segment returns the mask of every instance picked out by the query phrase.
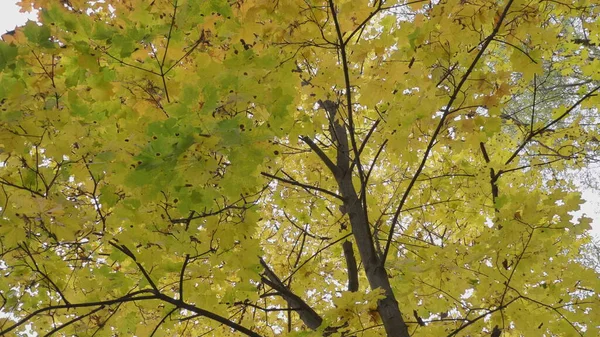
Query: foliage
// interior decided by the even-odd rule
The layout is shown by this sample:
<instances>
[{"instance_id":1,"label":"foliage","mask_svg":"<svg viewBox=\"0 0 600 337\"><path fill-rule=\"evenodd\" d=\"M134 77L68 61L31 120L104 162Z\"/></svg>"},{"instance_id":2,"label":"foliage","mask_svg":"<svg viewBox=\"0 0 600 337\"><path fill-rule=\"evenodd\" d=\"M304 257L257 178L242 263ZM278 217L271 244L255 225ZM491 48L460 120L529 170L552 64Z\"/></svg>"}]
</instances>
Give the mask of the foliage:
<instances>
[{"instance_id":1,"label":"foliage","mask_svg":"<svg viewBox=\"0 0 600 337\"><path fill-rule=\"evenodd\" d=\"M599 271L600 271L600 241L596 238L589 243L583 247L582 259L582 263L587 265Z\"/></svg>"},{"instance_id":2,"label":"foliage","mask_svg":"<svg viewBox=\"0 0 600 337\"><path fill-rule=\"evenodd\" d=\"M28 22L0 42L0 256L2 312L0 335L15 335L29 324L41 335L114 336L478 336L599 336L600 286L597 271L579 262L578 253L587 240L590 219L570 216L583 201L566 172L583 167L597 156L598 136L600 9L592 0L541 1L507 0L386 1L314 0L262 1L128 0L21 0L24 10L40 9L40 23Z\"/></svg>"}]
</instances>

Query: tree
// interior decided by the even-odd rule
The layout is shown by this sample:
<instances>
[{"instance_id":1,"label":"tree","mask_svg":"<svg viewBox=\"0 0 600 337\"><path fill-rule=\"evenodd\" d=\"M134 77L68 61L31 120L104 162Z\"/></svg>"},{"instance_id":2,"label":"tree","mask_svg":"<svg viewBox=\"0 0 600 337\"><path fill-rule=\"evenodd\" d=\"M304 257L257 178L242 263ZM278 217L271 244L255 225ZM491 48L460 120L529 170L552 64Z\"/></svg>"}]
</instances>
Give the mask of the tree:
<instances>
[{"instance_id":1,"label":"tree","mask_svg":"<svg viewBox=\"0 0 600 337\"><path fill-rule=\"evenodd\" d=\"M584 251L582 255L583 263L597 270L600 270L600 240L596 239L583 247Z\"/></svg>"},{"instance_id":2,"label":"tree","mask_svg":"<svg viewBox=\"0 0 600 337\"><path fill-rule=\"evenodd\" d=\"M23 9L40 8L40 23L30 22L3 38L0 48L0 160L0 254L2 313L0 335L18 334L28 323L41 335L116 336L435 336L599 336L599 274L578 260L591 219L570 216L583 201L567 173L594 160L598 144L600 9L593 1L390 1L305 0L273 1L112 0L100 1L22 0Z\"/></svg>"}]
</instances>

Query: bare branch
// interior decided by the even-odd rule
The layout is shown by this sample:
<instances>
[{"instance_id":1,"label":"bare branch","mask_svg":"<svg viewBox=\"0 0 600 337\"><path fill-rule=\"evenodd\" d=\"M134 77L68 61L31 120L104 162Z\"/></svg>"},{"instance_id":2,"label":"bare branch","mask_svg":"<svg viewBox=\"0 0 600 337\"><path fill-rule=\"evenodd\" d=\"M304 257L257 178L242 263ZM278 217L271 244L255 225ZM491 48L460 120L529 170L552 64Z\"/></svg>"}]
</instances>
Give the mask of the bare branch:
<instances>
[{"instance_id":1,"label":"bare branch","mask_svg":"<svg viewBox=\"0 0 600 337\"><path fill-rule=\"evenodd\" d=\"M289 289L270 268L262 258L260 258L260 262L264 269L265 276L262 277L262 281L277 291L281 297L285 300L291 308L298 308L297 311L301 319L308 328L315 330L323 323L323 319L303 300Z\"/></svg>"},{"instance_id":2,"label":"bare branch","mask_svg":"<svg viewBox=\"0 0 600 337\"><path fill-rule=\"evenodd\" d=\"M336 177L340 175L340 170L331 160L310 138L306 136L302 136L301 139L303 141L316 153L330 170L333 174Z\"/></svg>"},{"instance_id":3,"label":"bare branch","mask_svg":"<svg viewBox=\"0 0 600 337\"><path fill-rule=\"evenodd\" d=\"M275 176L265 172L261 172L261 175L292 185L301 187L307 189L318 191L323 193L334 197L340 200L343 200L343 198L337 194L328 190L319 187L301 183L295 180L287 179Z\"/></svg>"},{"instance_id":4,"label":"bare branch","mask_svg":"<svg viewBox=\"0 0 600 337\"><path fill-rule=\"evenodd\" d=\"M346 240L342 245L344 254L346 261L347 266L348 282L348 291L352 292L356 292L359 287L358 272L357 265L351 241Z\"/></svg>"}]
</instances>

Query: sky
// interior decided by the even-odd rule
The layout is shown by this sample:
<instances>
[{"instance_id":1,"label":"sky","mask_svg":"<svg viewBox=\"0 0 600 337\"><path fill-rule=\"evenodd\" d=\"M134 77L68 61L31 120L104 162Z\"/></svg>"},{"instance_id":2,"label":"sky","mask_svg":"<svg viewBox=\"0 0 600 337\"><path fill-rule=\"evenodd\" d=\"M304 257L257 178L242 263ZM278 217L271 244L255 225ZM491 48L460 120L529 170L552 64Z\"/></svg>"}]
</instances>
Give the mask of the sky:
<instances>
[{"instance_id":1,"label":"sky","mask_svg":"<svg viewBox=\"0 0 600 337\"><path fill-rule=\"evenodd\" d=\"M36 16L35 14L21 13L19 12L19 8L16 4L19 0L0 0L0 34L3 34L7 31L13 30L15 26L24 24L28 19L35 20Z\"/></svg>"},{"instance_id":2,"label":"sky","mask_svg":"<svg viewBox=\"0 0 600 337\"><path fill-rule=\"evenodd\" d=\"M0 35L15 28L15 26L24 24L28 20L35 20L37 15L30 13L19 13L19 7L15 4L20 0L0 0ZM583 214L593 219L593 232L596 237L600 239L600 191L591 189L583 189L582 196L586 201L586 203L582 205L581 211L577 212L576 216L579 216Z\"/></svg>"}]
</instances>

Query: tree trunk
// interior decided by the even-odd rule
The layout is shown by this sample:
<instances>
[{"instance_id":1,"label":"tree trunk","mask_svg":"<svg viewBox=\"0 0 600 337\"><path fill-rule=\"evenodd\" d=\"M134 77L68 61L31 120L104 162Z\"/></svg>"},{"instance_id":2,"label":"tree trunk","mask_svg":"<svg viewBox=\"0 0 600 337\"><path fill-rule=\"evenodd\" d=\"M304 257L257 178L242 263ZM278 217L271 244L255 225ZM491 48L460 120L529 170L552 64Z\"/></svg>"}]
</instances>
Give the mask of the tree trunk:
<instances>
[{"instance_id":1,"label":"tree trunk","mask_svg":"<svg viewBox=\"0 0 600 337\"><path fill-rule=\"evenodd\" d=\"M345 210L348 214L355 241L363 264L371 290L382 288L386 297L378 301L378 310L388 337L409 337L408 330L391 287L385 267L381 265L381 260L375 249L373 238L365 212L352 181L352 172L350 168L350 150L346 128L340 124L336 117L338 105L330 101L319 101L320 105L328 112L330 121L330 133L337 147L337 163L332 170L337 182L343 201ZM326 162L331 169L332 164ZM324 154L318 154L323 158Z\"/></svg>"}]
</instances>

